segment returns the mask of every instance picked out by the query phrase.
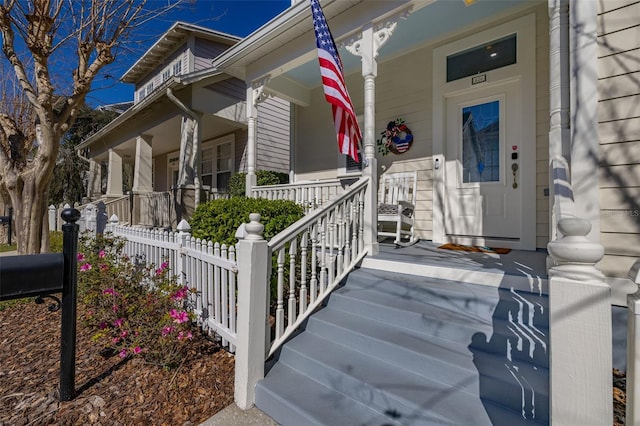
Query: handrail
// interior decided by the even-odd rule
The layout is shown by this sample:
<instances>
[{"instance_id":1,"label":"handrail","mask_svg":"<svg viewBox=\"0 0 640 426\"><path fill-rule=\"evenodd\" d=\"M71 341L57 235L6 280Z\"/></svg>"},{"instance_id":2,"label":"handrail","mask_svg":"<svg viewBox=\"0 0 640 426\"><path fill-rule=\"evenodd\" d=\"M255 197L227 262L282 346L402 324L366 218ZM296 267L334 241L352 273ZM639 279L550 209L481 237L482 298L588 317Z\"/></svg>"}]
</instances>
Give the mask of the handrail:
<instances>
[{"instance_id":1,"label":"handrail","mask_svg":"<svg viewBox=\"0 0 640 426\"><path fill-rule=\"evenodd\" d=\"M269 246L272 250L276 250L282 247L288 240L292 234L296 234L308 226L326 213L326 211L337 206L346 199L350 197L369 182L369 177L363 177L354 184L349 187L347 191L316 210L313 211L291 225L269 240Z\"/></svg>"},{"instance_id":2,"label":"handrail","mask_svg":"<svg viewBox=\"0 0 640 426\"><path fill-rule=\"evenodd\" d=\"M362 259L367 253L364 242L364 203L365 192L370 181L369 177L364 177L348 188L346 192L302 218L271 239L268 243L269 254L276 258L277 292L275 304L275 336L269 347L267 358L279 348L320 305L342 280Z\"/></svg>"}]
</instances>

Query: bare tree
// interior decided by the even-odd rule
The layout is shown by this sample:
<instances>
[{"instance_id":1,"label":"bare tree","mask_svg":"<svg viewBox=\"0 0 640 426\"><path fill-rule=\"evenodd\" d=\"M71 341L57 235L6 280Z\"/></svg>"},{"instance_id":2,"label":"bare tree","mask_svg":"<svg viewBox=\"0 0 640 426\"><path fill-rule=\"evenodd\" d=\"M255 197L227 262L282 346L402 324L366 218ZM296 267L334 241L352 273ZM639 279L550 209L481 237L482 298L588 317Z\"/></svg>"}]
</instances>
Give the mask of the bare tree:
<instances>
[{"instance_id":1,"label":"bare tree","mask_svg":"<svg viewBox=\"0 0 640 426\"><path fill-rule=\"evenodd\" d=\"M149 20L176 7L183 0L166 0L160 8L156 2L152 11L145 8L146 0L3 0L0 10L0 32L2 36L2 49L9 66L3 68L1 80L10 82L3 87L3 100L0 105L0 190L8 193L14 209L18 253L36 253L48 251L47 194L62 137L73 125L95 78L105 66L114 62L117 52L130 37L132 30Z\"/></svg>"}]
</instances>

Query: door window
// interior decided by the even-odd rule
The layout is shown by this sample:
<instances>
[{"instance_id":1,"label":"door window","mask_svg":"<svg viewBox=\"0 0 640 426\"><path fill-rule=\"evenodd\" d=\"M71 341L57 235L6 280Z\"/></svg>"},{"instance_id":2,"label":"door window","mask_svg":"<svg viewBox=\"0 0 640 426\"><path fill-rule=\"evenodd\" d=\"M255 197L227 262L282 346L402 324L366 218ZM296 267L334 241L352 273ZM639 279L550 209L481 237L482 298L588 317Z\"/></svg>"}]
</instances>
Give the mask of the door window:
<instances>
[{"instance_id":1,"label":"door window","mask_svg":"<svg viewBox=\"0 0 640 426\"><path fill-rule=\"evenodd\" d=\"M462 108L462 165L463 183L484 182L496 182L500 180L500 109L499 100L465 107Z\"/></svg>"}]
</instances>

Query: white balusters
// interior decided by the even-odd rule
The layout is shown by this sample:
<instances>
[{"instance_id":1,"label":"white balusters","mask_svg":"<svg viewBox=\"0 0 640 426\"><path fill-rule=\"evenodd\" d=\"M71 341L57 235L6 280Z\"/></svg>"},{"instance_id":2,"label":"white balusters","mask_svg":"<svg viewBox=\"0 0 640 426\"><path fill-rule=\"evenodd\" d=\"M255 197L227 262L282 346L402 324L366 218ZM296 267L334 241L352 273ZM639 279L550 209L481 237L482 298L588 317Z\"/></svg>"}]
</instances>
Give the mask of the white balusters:
<instances>
[{"instance_id":1,"label":"white balusters","mask_svg":"<svg viewBox=\"0 0 640 426\"><path fill-rule=\"evenodd\" d=\"M289 287L288 310L287 312L288 316L288 326L291 327L296 319L296 301L295 297L296 285L296 266L297 244L297 239L295 238L290 242L289 251L289 256L290 260L289 267Z\"/></svg>"},{"instance_id":2,"label":"white balusters","mask_svg":"<svg viewBox=\"0 0 640 426\"><path fill-rule=\"evenodd\" d=\"M124 252L134 262L143 262L158 266L164 262L168 262L171 273L177 277L181 285L187 285L191 288L195 288L195 292L190 299L199 324L205 329L220 336L223 345L234 351L236 339L236 282L237 267L235 248L192 237L188 223L184 220L179 224L177 233L143 229L117 225L117 218L110 220L109 229L114 235L125 238Z\"/></svg>"},{"instance_id":3,"label":"white balusters","mask_svg":"<svg viewBox=\"0 0 640 426\"><path fill-rule=\"evenodd\" d=\"M284 257L285 251L284 247L278 251L277 260L277 285L276 316L276 338L280 338L284 332L284 304L283 300L284 286Z\"/></svg>"},{"instance_id":4,"label":"white balusters","mask_svg":"<svg viewBox=\"0 0 640 426\"><path fill-rule=\"evenodd\" d=\"M308 240L309 231L305 231L302 235L300 247L301 256L300 263L301 265L300 282L299 309L300 314L302 314L306 311L308 294L307 293L307 262Z\"/></svg>"}]
</instances>

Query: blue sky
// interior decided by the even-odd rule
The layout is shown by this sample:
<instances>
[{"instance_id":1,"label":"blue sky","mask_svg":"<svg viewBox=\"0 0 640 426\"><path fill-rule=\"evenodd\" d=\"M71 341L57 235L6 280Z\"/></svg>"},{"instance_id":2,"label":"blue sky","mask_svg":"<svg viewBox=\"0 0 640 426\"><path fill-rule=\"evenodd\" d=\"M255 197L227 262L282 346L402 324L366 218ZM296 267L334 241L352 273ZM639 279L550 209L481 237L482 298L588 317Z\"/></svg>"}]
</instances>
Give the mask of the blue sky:
<instances>
[{"instance_id":1,"label":"blue sky","mask_svg":"<svg viewBox=\"0 0 640 426\"><path fill-rule=\"evenodd\" d=\"M136 30L132 37L132 42L129 47L130 52L118 56L116 62L104 68L102 75L94 81L93 90L87 97L87 104L95 106L133 100L133 85L120 83L119 79L126 70L177 20L183 21L241 37L248 35L290 6L292 0L187 0L185 5L180 9L157 18ZM148 4L152 7L154 3L161 4L166 4L166 0L150 0Z\"/></svg>"}]
</instances>

